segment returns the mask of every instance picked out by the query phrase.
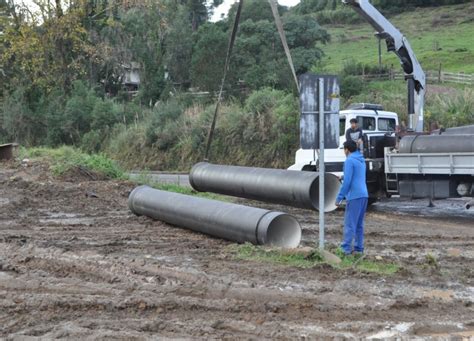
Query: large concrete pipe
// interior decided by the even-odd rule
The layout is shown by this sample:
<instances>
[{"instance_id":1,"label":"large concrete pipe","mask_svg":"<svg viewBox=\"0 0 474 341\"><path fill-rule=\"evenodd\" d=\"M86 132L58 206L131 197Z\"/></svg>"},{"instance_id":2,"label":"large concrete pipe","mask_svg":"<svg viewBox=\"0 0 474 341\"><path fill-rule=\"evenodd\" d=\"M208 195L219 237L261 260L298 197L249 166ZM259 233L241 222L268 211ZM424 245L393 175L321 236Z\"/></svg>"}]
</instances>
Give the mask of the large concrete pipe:
<instances>
[{"instance_id":1,"label":"large concrete pipe","mask_svg":"<svg viewBox=\"0 0 474 341\"><path fill-rule=\"evenodd\" d=\"M467 125L465 126L461 126L457 127L447 128L443 130L439 129L433 131L431 135L441 135L439 134L446 135L458 135L469 134L474 135L474 125Z\"/></svg>"},{"instance_id":2,"label":"large concrete pipe","mask_svg":"<svg viewBox=\"0 0 474 341\"><path fill-rule=\"evenodd\" d=\"M409 136L405 136L400 140L399 151L401 153L446 153L469 152L474 152L474 135L411 135Z\"/></svg>"},{"instance_id":3,"label":"large concrete pipe","mask_svg":"<svg viewBox=\"0 0 474 341\"><path fill-rule=\"evenodd\" d=\"M132 191L128 199L128 205L131 211L138 215L144 215L164 222L235 242L249 242L262 245L272 245L287 248L293 248L299 245L301 238L301 228L298 222L293 216L283 213L229 203L159 190L146 186L139 186Z\"/></svg>"},{"instance_id":4,"label":"large concrete pipe","mask_svg":"<svg viewBox=\"0 0 474 341\"><path fill-rule=\"evenodd\" d=\"M193 166L189 176L191 185L197 191L218 193L233 196L309 209L319 209L319 173L315 172L285 170L232 166L213 165L204 161ZM325 181L325 213L336 209L335 202L340 186L340 180L334 175L326 172Z\"/></svg>"}]
</instances>

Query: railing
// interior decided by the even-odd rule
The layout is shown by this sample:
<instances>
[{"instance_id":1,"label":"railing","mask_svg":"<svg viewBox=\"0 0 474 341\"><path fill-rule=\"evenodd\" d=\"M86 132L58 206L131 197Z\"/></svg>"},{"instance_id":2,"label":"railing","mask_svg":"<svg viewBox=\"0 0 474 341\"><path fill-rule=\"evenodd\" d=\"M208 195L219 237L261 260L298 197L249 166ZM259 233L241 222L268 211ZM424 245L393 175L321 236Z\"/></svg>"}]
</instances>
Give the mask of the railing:
<instances>
[{"instance_id":1,"label":"railing","mask_svg":"<svg viewBox=\"0 0 474 341\"><path fill-rule=\"evenodd\" d=\"M426 78L428 83L453 83L470 85L474 85L474 74L468 74L462 72L458 73L439 71L426 71ZM390 70L386 73L376 74L370 74L360 75L361 78L366 81L383 80L404 80L404 73Z\"/></svg>"}]
</instances>

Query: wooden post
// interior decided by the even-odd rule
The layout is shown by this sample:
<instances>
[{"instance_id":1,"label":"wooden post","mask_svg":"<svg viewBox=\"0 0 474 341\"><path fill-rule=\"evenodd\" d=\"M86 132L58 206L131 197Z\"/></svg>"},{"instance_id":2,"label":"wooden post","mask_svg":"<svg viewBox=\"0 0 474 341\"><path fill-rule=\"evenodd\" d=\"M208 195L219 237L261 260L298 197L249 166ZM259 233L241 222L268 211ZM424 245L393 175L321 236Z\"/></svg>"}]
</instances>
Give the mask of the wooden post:
<instances>
[{"instance_id":1,"label":"wooden post","mask_svg":"<svg viewBox=\"0 0 474 341\"><path fill-rule=\"evenodd\" d=\"M441 83L441 63L439 64L438 75L438 83Z\"/></svg>"},{"instance_id":2,"label":"wooden post","mask_svg":"<svg viewBox=\"0 0 474 341\"><path fill-rule=\"evenodd\" d=\"M383 73L382 72L382 61L381 44L381 40L379 35L378 40L378 54L379 70L379 74Z\"/></svg>"}]
</instances>

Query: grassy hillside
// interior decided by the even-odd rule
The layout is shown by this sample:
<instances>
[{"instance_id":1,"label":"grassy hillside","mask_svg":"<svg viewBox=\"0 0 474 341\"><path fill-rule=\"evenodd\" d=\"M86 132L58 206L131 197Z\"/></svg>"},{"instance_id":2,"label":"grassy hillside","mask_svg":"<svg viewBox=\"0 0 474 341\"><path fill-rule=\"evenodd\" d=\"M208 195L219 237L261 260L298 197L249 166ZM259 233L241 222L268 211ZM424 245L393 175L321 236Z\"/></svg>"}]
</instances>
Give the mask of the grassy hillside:
<instances>
[{"instance_id":1,"label":"grassy hillside","mask_svg":"<svg viewBox=\"0 0 474 341\"><path fill-rule=\"evenodd\" d=\"M420 8L388 18L408 39L414 50L418 59L425 70L437 70L441 62L443 71L474 73L474 2L464 4L431 8ZM326 27L331 35L333 41L323 49L326 55L322 65L325 71L334 72L341 70L344 64L352 60L367 64L378 65L378 45L377 40L374 36L374 29L366 22L359 24L331 26ZM382 44L383 53L382 60L385 65L393 64L396 70L400 70L398 58L392 53L387 53L384 40Z\"/></svg>"}]
</instances>

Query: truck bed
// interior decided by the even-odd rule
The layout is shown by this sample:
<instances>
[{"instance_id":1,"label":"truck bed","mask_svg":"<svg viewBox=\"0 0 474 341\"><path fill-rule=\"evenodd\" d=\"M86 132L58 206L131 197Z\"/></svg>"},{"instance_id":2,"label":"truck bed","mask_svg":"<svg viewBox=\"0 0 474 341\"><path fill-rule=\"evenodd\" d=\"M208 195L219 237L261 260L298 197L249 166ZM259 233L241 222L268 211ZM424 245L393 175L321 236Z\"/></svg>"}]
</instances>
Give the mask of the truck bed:
<instances>
[{"instance_id":1,"label":"truck bed","mask_svg":"<svg viewBox=\"0 0 474 341\"><path fill-rule=\"evenodd\" d=\"M385 173L408 174L433 174L456 175L474 175L474 151L471 153L396 153L386 150L385 155Z\"/></svg>"}]
</instances>

